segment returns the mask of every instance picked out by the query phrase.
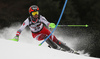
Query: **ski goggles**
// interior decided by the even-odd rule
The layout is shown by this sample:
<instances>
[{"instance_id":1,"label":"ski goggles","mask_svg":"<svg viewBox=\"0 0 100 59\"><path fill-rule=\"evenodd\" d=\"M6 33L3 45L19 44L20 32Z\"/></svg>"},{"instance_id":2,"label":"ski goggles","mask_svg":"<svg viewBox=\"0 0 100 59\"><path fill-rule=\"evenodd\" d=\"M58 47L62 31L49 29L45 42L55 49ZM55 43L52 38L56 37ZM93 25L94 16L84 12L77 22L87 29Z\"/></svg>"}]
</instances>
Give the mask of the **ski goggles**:
<instances>
[{"instance_id":1,"label":"ski goggles","mask_svg":"<svg viewBox=\"0 0 100 59\"><path fill-rule=\"evenodd\" d=\"M39 12L37 10L36 12L32 12L32 14L34 17L37 13L38 16Z\"/></svg>"}]
</instances>

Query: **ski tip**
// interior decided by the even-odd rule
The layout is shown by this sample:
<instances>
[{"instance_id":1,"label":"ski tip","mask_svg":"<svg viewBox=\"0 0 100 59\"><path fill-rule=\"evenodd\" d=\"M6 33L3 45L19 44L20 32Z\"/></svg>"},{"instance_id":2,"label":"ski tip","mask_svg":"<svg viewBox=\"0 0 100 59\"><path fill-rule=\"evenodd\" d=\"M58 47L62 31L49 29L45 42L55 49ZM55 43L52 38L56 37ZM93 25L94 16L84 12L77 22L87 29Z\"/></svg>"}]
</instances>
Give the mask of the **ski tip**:
<instances>
[{"instance_id":1,"label":"ski tip","mask_svg":"<svg viewBox=\"0 0 100 59\"><path fill-rule=\"evenodd\" d=\"M42 44L39 44L40 47Z\"/></svg>"}]
</instances>

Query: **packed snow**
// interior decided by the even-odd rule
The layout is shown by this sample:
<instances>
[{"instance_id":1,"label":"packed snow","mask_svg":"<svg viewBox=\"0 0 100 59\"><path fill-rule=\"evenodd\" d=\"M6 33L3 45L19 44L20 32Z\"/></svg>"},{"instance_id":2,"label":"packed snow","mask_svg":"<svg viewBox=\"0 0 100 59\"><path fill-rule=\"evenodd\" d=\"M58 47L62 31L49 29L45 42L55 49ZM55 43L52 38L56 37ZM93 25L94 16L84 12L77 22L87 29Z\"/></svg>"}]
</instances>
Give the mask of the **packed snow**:
<instances>
[{"instance_id":1,"label":"packed snow","mask_svg":"<svg viewBox=\"0 0 100 59\"><path fill-rule=\"evenodd\" d=\"M18 42L15 42L13 41L0 39L0 59L74 59L72 58L77 59L98 59L96 58L88 57L74 54L70 53L57 50L51 49L46 47L38 46L34 45L34 46L30 44Z\"/></svg>"},{"instance_id":2,"label":"packed snow","mask_svg":"<svg viewBox=\"0 0 100 59\"><path fill-rule=\"evenodd\" d=\"M21 25L22 24L18 23L16 25L15 23L13 27L13 23L11 27L6 27L0 30L0 59L74 59L72 58L77 59L96 59L98 58L89 57L89 56L88 52L85 57L84 55L86 54L82 55L78 55L70 53L57 50L51 48L51 49L46 46L48 46L45 42L42 46L38 46L41 42L42 41L37 41L37 40L32 38L31 31L28 30L30 29L27 29L23 30L23 31L20 36L19 39L19 41L17 42L8 40L11 39L16 35L16 31L18 30ZM75 47L75 46L77 42L77 38L72 38L66 37L69 39L75 39L72 41L67 41L67 45L71 47L71 48ZM57 38L61 40L62 38L61 36L57 35ZM72 42L73 43L68 43L68 42ZM56 34L59 32L54 33Z\"/></svg>"}]
</instances>

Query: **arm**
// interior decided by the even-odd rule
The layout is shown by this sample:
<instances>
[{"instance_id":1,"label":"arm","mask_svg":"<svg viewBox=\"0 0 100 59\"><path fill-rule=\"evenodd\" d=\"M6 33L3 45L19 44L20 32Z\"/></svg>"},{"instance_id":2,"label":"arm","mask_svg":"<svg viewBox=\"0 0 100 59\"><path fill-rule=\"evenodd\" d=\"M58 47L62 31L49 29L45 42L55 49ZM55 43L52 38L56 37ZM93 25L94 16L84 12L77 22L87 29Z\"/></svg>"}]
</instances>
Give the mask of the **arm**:
<instances>
[{"instance_id":1,"label":"arm","mask_svg":"<svg viewBox=\"0 0 100 59\"><path fill-rule=\"evenodd\" d=\"M48 22L46 18L42 16L41 17L41 22L45 24L47 26L49 26L50 22Z\"/></svg>"},{"instance_id":2,"label":"arm","mask_svg":"<svg viewBox=\"0 0 100 59\"><path fill-rule=\"evenodd\" d=\"M23 23L17 32L15 37L12 39L10 40L14 41L18 41L19 40L19 36L26 26L30 24L29 23L28 17Z\"/></svg>"},{"instance_id":3,"label":"arm","mask_svg":"<svg viewBox=\"0 0 100 59\"><path fill-rule=\"evenodd\" d=\"M56 25L53 23L48 22L45 17L42 17L42 22L47 26L51 28L55 28Z\"/></svg>"},{"instance_id":4,"label":"arm","mask_svg":"<svg viewBox=\"0 0 100 59\"><path fill-rule=\"evenodd\" d=\"M29 25L29 20L27 18L23 23L19 29L16 34L16 36L19 36L23 30L24 30L27 25Z\"/></svg>"}]
</instances>

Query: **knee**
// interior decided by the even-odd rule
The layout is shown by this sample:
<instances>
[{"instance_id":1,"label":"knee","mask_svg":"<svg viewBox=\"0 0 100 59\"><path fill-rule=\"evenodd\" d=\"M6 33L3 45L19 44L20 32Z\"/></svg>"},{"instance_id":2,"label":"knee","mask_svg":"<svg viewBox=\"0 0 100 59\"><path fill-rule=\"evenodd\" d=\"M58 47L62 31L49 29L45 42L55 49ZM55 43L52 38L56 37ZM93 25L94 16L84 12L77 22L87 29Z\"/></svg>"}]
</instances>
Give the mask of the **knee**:
<instances>
[{"instance_id":1,"label":"knee","mask_svg":"<svg viewBox=\"0 0 100 59\"><path fill-rule=\"evenodd\" d=\"M58 39L54 36L52 40L53 40L53 42L57 43Z\"/></svg>"},{"instance_id":2,"label":"knee","mask_svg":"<svg viewBox=\"0 0 100 59\"><path fill-rule=\"evenodd\" d=\"M37 41L41 41L41 40L45 39L46 35L44 34L40 34L42 35L39 35L37 39L39 40Z\"/></svg>"}]
</instances>

